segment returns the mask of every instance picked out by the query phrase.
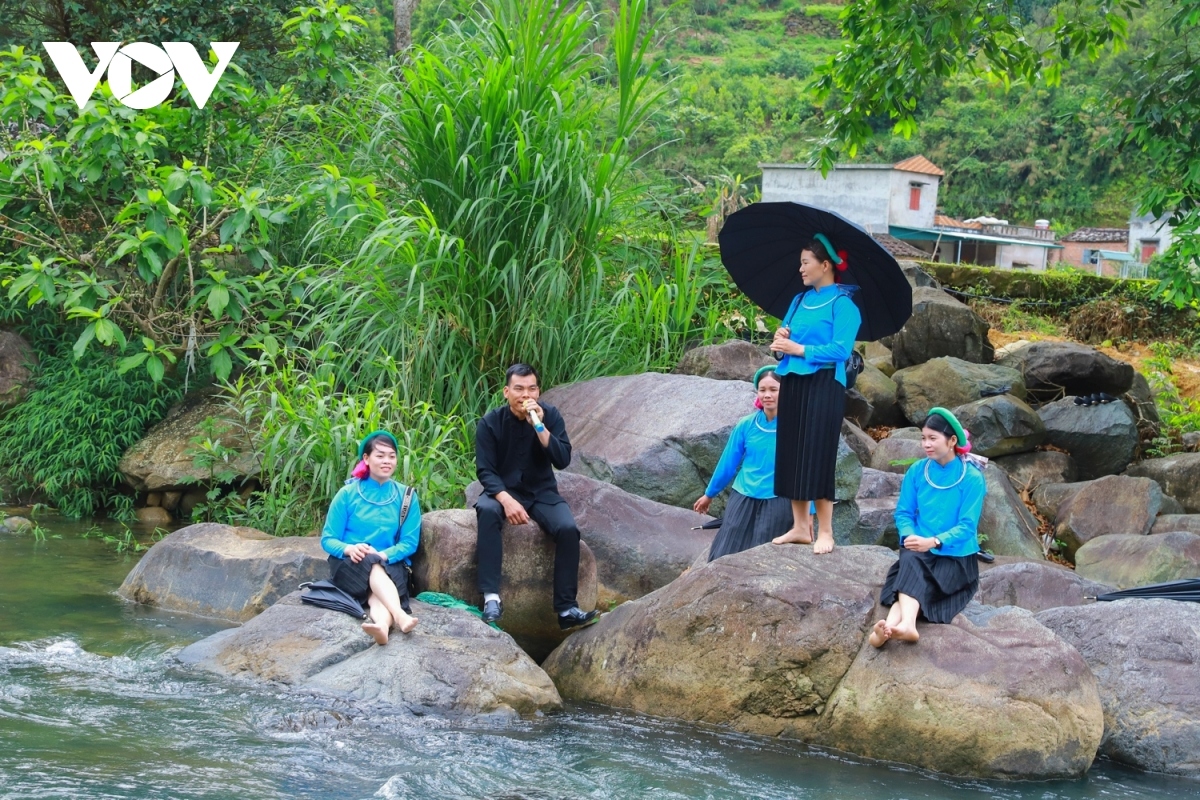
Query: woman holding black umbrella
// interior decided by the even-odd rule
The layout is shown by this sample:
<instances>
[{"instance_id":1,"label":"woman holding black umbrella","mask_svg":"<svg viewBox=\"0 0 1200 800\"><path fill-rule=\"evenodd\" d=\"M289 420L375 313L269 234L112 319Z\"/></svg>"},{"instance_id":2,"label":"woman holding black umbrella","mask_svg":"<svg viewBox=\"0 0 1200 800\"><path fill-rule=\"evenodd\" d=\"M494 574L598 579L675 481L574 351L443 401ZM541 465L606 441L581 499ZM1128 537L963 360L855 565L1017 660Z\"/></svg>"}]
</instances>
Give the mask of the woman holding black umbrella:
<instances>
[{"instance_id":1,"label":"woman holding black umbrella","mask_svg":"<svg viewBox=\"0 0 1200 800\"><path fill-rule=\"evenodd\" d=\"M845 363L851 352L862 317L852 298L855 287L837 284L837 275L846 268L845 254L838 254L825 236L819 233L801 252L799 272L808 290L796 295L769 349L783 356L777 372L781 380L775 479L775 494L792 499L793 528L773 540L776 544L813 542L812 522L807 512L810 500L815 501L818 527L814 553L830 553L834 546L832 525L835 465L845 403L846 382Z\"/></svg>"}]
</instances>

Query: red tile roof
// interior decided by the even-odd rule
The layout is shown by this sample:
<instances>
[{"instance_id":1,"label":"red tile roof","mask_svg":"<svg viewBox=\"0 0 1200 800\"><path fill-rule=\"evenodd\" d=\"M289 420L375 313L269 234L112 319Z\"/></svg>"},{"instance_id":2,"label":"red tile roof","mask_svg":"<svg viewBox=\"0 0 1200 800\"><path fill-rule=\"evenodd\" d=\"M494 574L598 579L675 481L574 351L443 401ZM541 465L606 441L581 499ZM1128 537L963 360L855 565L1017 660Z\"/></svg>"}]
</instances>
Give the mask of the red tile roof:
<instances>
[{"instance_id":1,"label":"red tile roof","mask_svg":"<svg viewBox=\"0 0 1200 800\"><path fill-rule=\"evenodd\" d=\"M935 214L934 223L935 227L945 227L978 230L982 229L982 224L977 222L968 223L942 214Z\"/></svg>"},{"instance_id":2,"label":"red tile roof","mask_svg":"<svg viewBox=\"0 0 1200 800\"><path fill-rule=\"evenodd\" d=\"M941 177L945 175L944 171L939 168L923 156L918 155L894 164L893 168L898 170L923 174L927 174Z\"/></svg>"},{"instance_id":3,"label":"red tile roof","mask_svg":"<svg viewBox=\"0 0 1200 800\"><path fill-rule=\"evenodd\" d=\"M896 258L930 260L932 255L888 234L874 233L873 238L877 241Z\"/></svg>"}]
</instances>

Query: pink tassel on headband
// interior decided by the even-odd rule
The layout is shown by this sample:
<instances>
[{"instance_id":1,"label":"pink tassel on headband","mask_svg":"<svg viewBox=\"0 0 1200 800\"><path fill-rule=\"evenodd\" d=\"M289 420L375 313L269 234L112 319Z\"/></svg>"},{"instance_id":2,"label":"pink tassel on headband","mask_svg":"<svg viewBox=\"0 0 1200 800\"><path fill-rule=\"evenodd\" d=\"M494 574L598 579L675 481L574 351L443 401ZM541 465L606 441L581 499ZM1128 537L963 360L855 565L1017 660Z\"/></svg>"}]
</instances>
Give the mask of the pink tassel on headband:
<instances>
[{"instance_id":1,"label":"pink tassel on headband","mask_svg":"<svg viewBox=\"0 0 1200 800\"><path fill-rule=\"evenodd\" d=\"M761 410L764 408L760 398L756 397L754 401L754 408Z\"/></svg>"},{"instance_id":2,"label":"pink tassel on headband","mask_svg":"<svg viewBox=\"0 0 1200 800\"><path fill-rule=\"evenodd\" d=\"M370 472L366 459L365 458L352 470L352 477L362 480L368 477Z\"/></svg>"},{"instance_id":3,"label":"pink tassel on headband","mask_svg":"<svg viewBox=\"0 0 1200 800\"><path fill-rule=\"evenodd\" d=\"M956 455L964 455L971 452L970 431L964 428L963 431L966 440L963 446L956 446L954 448Z\"/></svg>"}]
</instances>

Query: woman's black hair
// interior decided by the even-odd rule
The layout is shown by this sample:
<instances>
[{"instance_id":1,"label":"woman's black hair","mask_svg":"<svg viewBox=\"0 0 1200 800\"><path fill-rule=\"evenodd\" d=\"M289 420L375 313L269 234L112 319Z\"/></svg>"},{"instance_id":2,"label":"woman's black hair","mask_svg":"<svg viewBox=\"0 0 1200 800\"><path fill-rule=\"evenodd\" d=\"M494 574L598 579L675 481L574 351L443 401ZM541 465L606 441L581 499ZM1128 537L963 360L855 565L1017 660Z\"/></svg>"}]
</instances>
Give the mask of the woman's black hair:
<instances>
[{"instance_id":1,"label":"woman's black hair","mask_svg":"<svg viewBox=\"0 0 1200 800\"><path fill-rule=\"evenodd\" d=\"M376 445L381 442L387 445L389 448L396 449L394 441L390 436L381 433L370 437L365 443L363 449L363 454L364 458L372 454Z\"/></svg>"},{"instance_id":2,"label":"woman's black hair","mask_svg":"<svg viewBox=\"0 0 1200 800\"><path fill-rule=\"evenodd\" d=\"M931 414L925 420L922 427L927 428L945 436L947 439L957 436L953 428L947 420L939 414Z\"/></svg>"},{"instance_id":3,"label":"woman's black hair","mask_svg":"<svg viewBox=\"0 0 1200 800\"><path fill-rule=\"evenodd\" d=\"M834 261L824 244L818 240L814 239L803 246L802 250L807 250L813 253L814 257L820 262L828 262L832 265Z\"/></svg>"}]
</instances>

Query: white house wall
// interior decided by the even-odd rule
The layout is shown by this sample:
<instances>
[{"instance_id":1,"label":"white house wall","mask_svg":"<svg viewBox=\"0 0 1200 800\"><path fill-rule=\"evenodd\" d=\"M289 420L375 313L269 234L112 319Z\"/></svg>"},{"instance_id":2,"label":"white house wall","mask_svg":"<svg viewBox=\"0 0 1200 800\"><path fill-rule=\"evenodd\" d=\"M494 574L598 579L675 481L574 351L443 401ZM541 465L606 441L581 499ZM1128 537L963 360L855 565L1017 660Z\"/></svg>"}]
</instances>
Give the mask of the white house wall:
<instances>
[{"instance_id":1,"label":"white house wall","mask_svg":"<svg viewBox=\"0 0 1200 800\"><path fill-rule=\"evenodd\" d=\"M832 210L872 232L887 233L889 224L889 205L891 190L891 169L833 169L825 179L816 169L803 169L763 165L762 199L766 202L795 201Z\"/></svg>"},{"instance_id":2,"label":"white house wall","mask_svg":"<svg viewBox=\"0 0 1200 800\"><path fill-rule=\"evenodd\" d=\"M1140 257L1142 240L1157 240L1159 244L1158 253L1167 252L1172 243L1172 227L1166 224L1166 216L1156 219L1147 215L1131 219L1129 226L1129 240L1130 252Z\"/></svg>"},{"instance_id":3,"label":"white house wall","mask_svg":"<svg viewBox=\"0 0 1200 800\"><path fill-rule=\"evenodd\" d=\"M1030 265L1028 268L1036 270L1044 270L1046 266L1046 259L1047 249L1039 246L1006 244L998 247L997 260L997 266L1005 268L1012 268L1014 263L1020 263Z\"/></svg>"},{"instance_id":4,"label":"white house wall","mask_svg":"<svg viewBox=\"0 0 1200 800\"><path fill-rule=\"evenodd\" d=\"M939 178L933 175L889 170L890 194L889 223L896 226L915 228L929 228L934 227L939 185ZM910 190L913 183L922 184L919 210L910 210Z\"/></svg>"}]
</instances>

